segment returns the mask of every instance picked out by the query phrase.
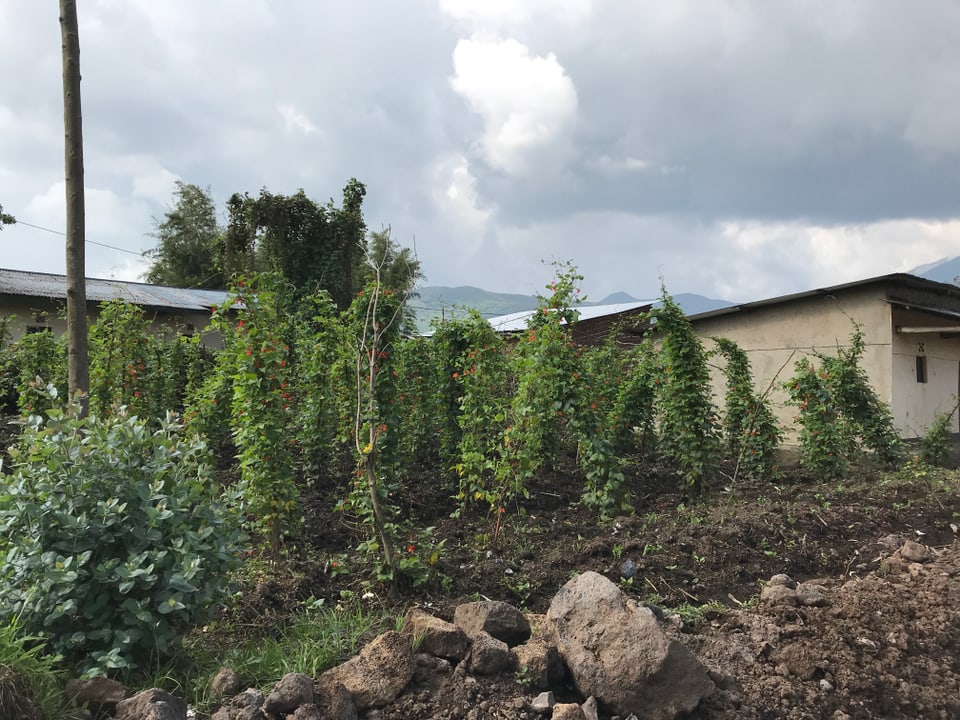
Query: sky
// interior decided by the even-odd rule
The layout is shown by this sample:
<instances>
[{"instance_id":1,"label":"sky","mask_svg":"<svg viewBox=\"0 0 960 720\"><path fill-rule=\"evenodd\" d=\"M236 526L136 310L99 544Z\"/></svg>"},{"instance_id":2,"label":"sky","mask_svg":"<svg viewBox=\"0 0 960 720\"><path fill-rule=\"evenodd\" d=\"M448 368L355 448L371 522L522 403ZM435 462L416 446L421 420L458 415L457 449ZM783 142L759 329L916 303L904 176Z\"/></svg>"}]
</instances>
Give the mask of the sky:
<instances>
[{"instance_id":1,"label":"sky","mask_svg":"<svg viewBox=\"0 0 960 720\"><path fill-rule=\"evenodd\" d=\"M656 297L660 288L743 302L896 272L960 254L960 3L950 0L909 3L880 0L460 0L79 0L88 276L137 281L146 269L156 221L170 208L176 179L210 188L219 209L234 192L306 193L317 201L336 200L351 176L366 184L365 218L372 231L390 227L394 240L415 249L429 285L472 285L495 291L531 294L550 282L553 262L571 261L585 277L582 287L591 301L620 290L639 298ZM21 222L0 232L0 267L64 273L64 237L26 224L63 232L65 219L61 58L57 2L0 0L0 205Z\"/></svg>"}]
</instances>

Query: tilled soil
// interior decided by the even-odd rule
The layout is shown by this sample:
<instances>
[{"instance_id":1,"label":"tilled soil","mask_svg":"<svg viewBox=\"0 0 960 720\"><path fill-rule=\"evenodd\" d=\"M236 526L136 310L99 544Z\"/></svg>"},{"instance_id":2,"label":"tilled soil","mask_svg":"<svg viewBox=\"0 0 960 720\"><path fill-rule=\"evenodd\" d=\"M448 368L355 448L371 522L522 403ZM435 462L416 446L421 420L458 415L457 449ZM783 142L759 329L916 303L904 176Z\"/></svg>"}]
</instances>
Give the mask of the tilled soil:
<instances>
[{"instance_id":1,"label":"tilled soil","mask_svg":"<svg viewBox=\"0 0 960 720\"><path fill-rule=\"evenodd\" d=\"M417 604L449 620L457 603L480 598L505 600L530 613L544 613L553 595L575 573L593 569L619 582L625 592L685 619L679 636L709 667L718 689L692 716L698 718L960 718L960 545L954 542L960 517L960 481L956 471L906 471L894 476L866 470L839 483L820 484L796 470L775 483L722 482L701 496L687 496L674 476L659 468L635 468L629 480L634 505L608 520L577 504L582 481L575 471L559 470L541 475L526 502L493 515L469 508L457 519L449 483L424 471L393 498L405 517L443 542L435 580L417 588L404 587L391 599L375 589L372 599L350 525L332 511L329 496L312 498L307 537L312 538L311 561L301 564L298 582L272 589L294 607L296 599L356 597L401 606ZM457 673L414 687L395 704L369 717L422 719L467 717L476 718L533 718L524 686L513 678L475 679ZM785 606L759 601L761 588L775 574L818 584L827 600L825 607ZM936 548L934 558L924 563L899 563L889 557L908 539ZM577 698L571 688L557 688L569 698Z\"/></svg>"}]
</instances>

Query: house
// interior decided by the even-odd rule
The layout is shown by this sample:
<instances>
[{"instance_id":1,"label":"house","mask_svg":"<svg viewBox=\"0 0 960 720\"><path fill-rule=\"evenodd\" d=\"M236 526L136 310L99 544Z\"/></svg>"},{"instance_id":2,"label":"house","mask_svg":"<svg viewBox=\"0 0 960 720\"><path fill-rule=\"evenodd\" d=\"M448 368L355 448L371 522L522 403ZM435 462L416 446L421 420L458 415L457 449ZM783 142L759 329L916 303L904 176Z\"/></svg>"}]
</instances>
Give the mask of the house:
<instances>
[{"instance_id":1,"label":"house","mask_svg":"<svg viewBox=\"0 0 960 720\"><path fill-rule=\"evenodd\" d=\"M627 347L639 344L648 327L647 316L656 300L602 305L585 305L575 307L579 315L577 322L571 325L571 334L575 343L583 345L599 345L606 341L614 327L620 326L617 341L622 346ZM490 318L487 320L497 333L510 334L526 330L528 320L538 311L528 310Z\"/></svg>"},{"instance_id":2,"label":"house","mask_svg":"<svg viewBox=\"0 0 960 720\"><path fill-rule=\"evenodd\" d=\"M100 303L118 299L140 306L157 331L179 331L185 334L203 332L208 324L212 308L218 306L227 300L229 293L221 291L173 288L139 283L87 278L86 283L87 309L88 321L96 321ZM8 326L11 341L27 333L49 330L59 334L66 331L66 322L63 316L66 300L66 276L6 269L0 269L0 317L10 318ZM215 346L220 342L215 333L204 333L202 340L205 345Z\"/></svg>"},{"instance_id":3,"label":"house","mask_svg":"<svg viewBox=\"0 0 960 720\"><path fill-rule=\"evenodd\" d=\"M757 389L762 392L768 389L775 409L790 441L797 408L784 404L787 396L781 384L793 376L796 360L815 351L835 355L838 346L848 345L854 322L861 326L866 347L861 363L880 399L889 405L898 431L906 438L922 436L938 413L952 410L960 393L960 287L905 274L891 274L850 283L772 298L697 314L689 318L697 335L710 347L709 337L728 337L746 351L751 362ZM722 373L714 371L714 396L721 400L725 391ZM958 420L954 416L952 430L958 431Z\"/></svg>"}]
</instances>

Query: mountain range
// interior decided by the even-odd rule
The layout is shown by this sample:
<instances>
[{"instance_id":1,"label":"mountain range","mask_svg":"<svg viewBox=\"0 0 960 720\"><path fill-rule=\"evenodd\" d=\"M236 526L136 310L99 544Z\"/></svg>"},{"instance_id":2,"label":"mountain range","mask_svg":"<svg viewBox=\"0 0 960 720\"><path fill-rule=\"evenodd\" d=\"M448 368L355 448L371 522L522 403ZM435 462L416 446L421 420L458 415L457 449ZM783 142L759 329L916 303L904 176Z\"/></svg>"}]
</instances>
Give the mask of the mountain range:
<instances>
[{"instance_id":1,"label":"mountain range","mask_svg":"<svg viewBox=\"0 0 960 720\"><path fill-rule=\"evenodd\" d=\"M463 316L467 308L476 309L483 317L492 317L536 309L537 299L531 295L493 292L470 286L449 287L445 286L426 286L416 289L418 296L410 302L416 312L418 328L422 331L428 330L433 321L438 319ZM672 297L688 315L729 306L732 302L690 293L681 293ZM624 292L616 292L597 302L586 301L582 305L591 306L656 301L656 299L638 299Z\"/></svg>"},{"instance_id":2,"label":"mountain range","mask_svg":"<svg viewBox=\"0 0 960 720\"><path fill-rule=\"evenodd\" d=\"M416 312L418 328L428 330L435 319L463 316L466 308L474 308L485 317L492 317L530 310L536 308L537 300L531 295L493 292L471 286L450 287L446 286L425 286L417 289L418 297L410 302ZM955 256L917 267L907 272L933 281L954 284L960 279L960 256ZM692 315L733 305L732 301L713 298L693 293L681 293L672 297L687 315ZM584 305L605 305L653 301L649 299L638 299L625 292L616 292L597 302L585 302Z\"/></svg>"},{"instance_id":3,"label":"mountain range","mask_svg":"<svg viewBox=\"0 0 960 720\"><path fill-rule=\"evenodd\" d=\"M934 281L951 284L960 284L956 281L960 278L960 255L955 257L945 258L910 270L909 273L915 275Z\"/></svg>"}]
</instances>

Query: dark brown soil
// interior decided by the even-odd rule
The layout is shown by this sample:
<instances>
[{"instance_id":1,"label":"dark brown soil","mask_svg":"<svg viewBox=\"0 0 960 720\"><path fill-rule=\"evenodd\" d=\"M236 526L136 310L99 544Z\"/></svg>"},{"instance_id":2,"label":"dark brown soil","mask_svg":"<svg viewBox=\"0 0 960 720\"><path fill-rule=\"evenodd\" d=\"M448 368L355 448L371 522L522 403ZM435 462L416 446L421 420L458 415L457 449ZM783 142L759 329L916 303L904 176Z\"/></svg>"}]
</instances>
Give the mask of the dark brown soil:
<instances>
[{"instance_id":1,"label":"dark brown soil","mask_svg":"<svg viewBox=\"0 0 960 720\"><path fill-rule=\"evenodd\" d=\"M346 593L398 608L416 603L449 620L458 602L481 598L505 600L528 612L544 612L558 589L575 573L593 569L621 583L624 591L686 619L681 638L709 667L719 688L693 715L703 718L960 718L960 545L954 542L960 517L960 476L954 471L905 471L895 476L865 470L842 482L818 483L796 470L777 482L720 483L699 497L687 496L675 476L661 468L642 467L631 472L632 507L607 521L578 503L583 478L564 469L542 474L526 502L492 516L475 507L454 518L453 486L441 476L419 470L392 499L417 528L434 527L433 538L443 542L435 579L417 588L403 587L391 598L384 587L370 587L364 559L353 552L358 540L349 521L335 512L336 490L310 494L304 545L291 559L298 579L276 585L247 594L247 609L260 619L279 611L311 596L335 602ZM461 716L464 701L477 703L477 718L528 717L515 701L527 691L510 677L474 683L458 692L421 693L382 713L383 718L423 719ZM771 607L757 600L763 583L780 572L800 581L817 580L830 600L830 607ZM891 570L884 560L907 538L941 549L934 562Z\"/></svg>"}]
</instances>

